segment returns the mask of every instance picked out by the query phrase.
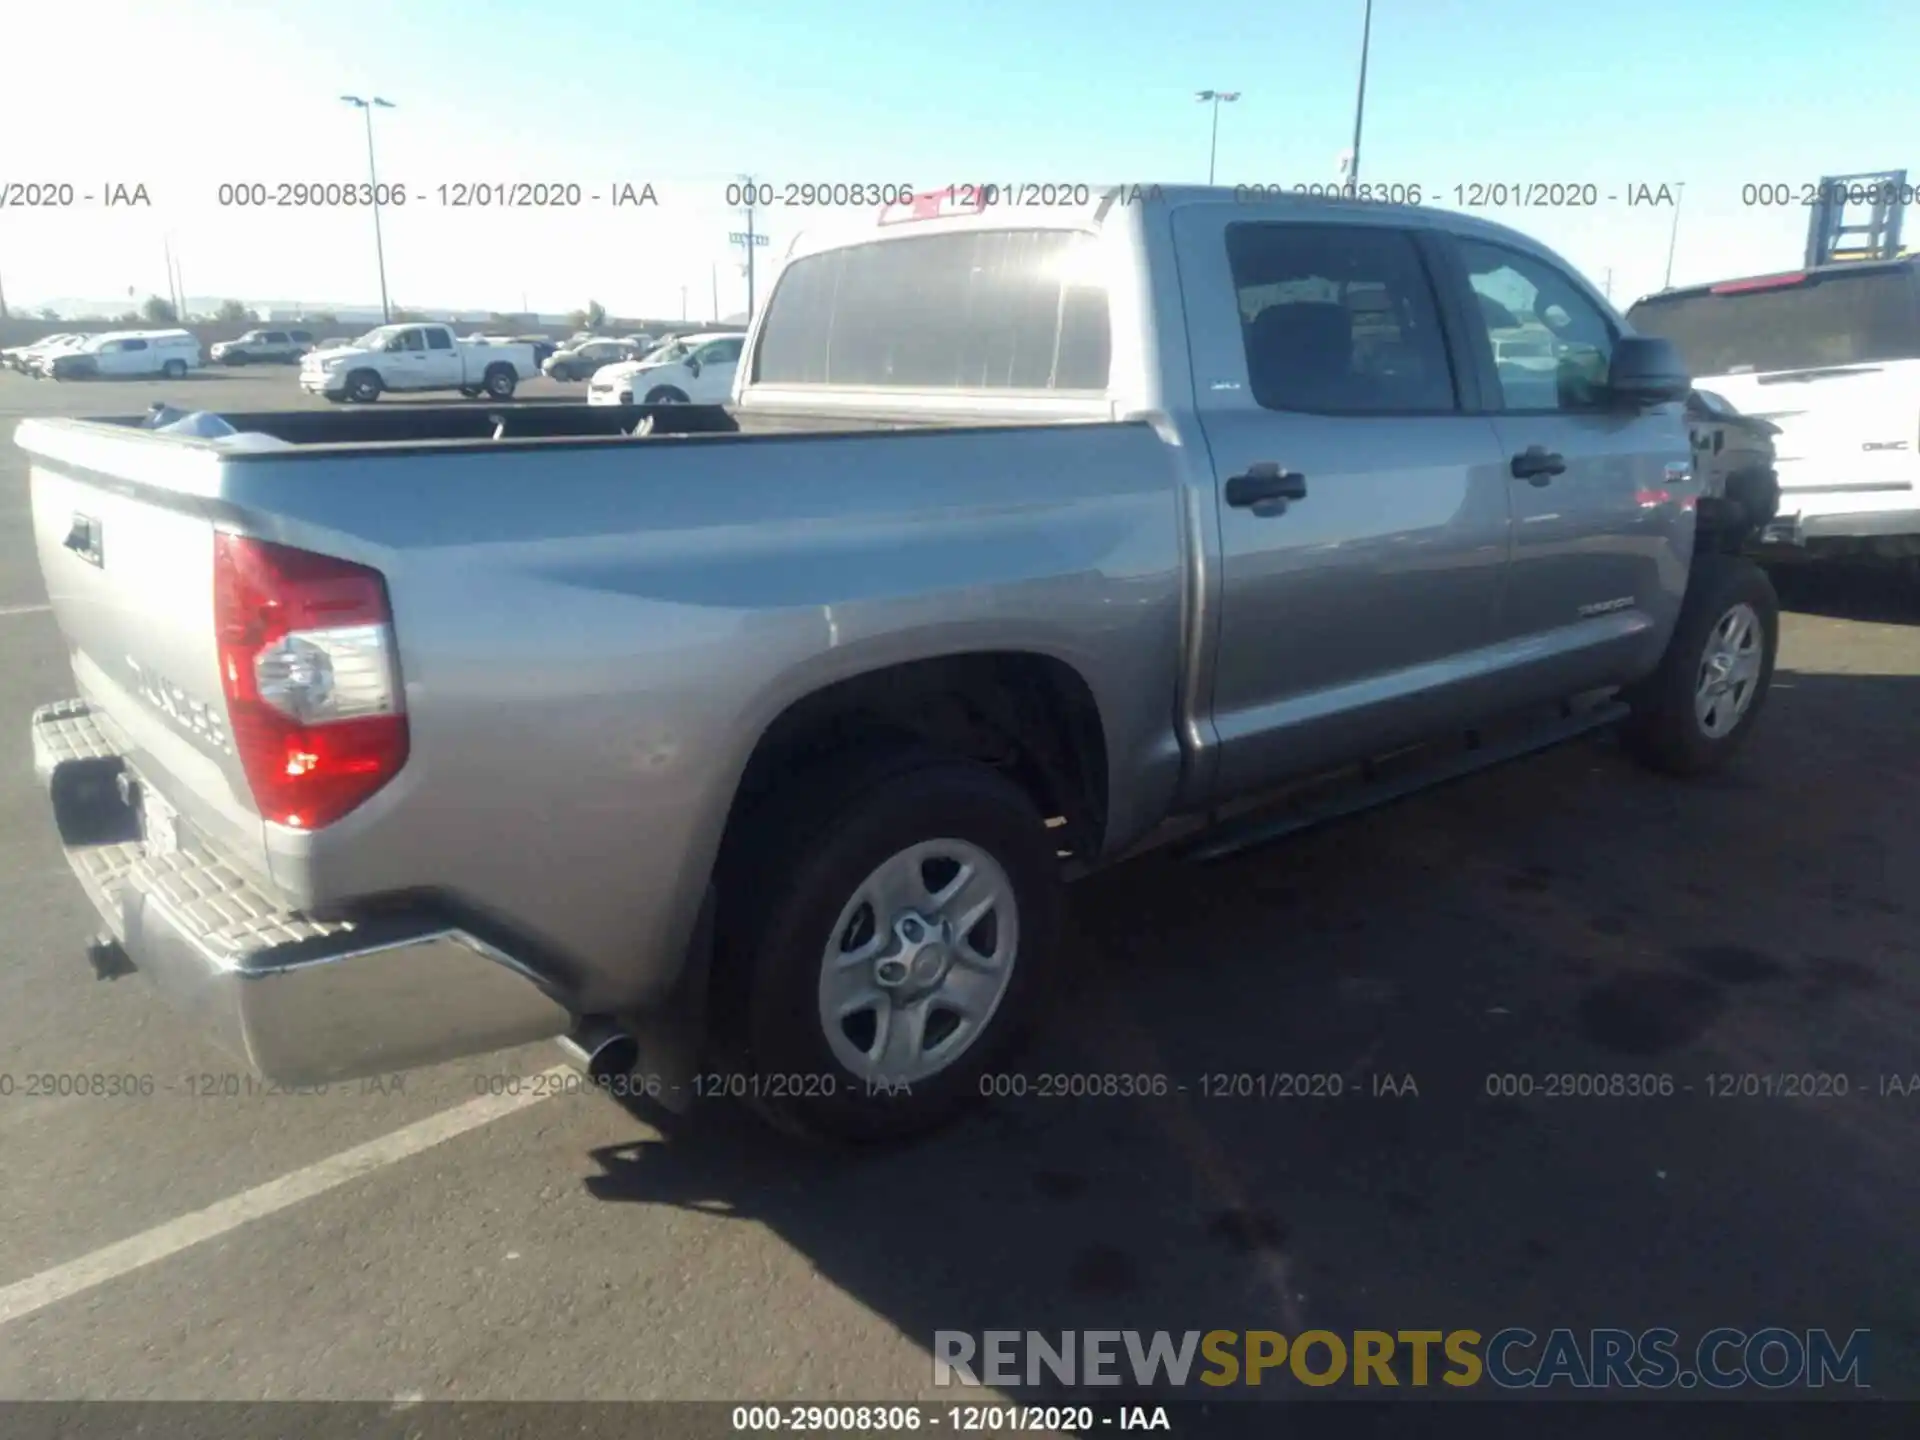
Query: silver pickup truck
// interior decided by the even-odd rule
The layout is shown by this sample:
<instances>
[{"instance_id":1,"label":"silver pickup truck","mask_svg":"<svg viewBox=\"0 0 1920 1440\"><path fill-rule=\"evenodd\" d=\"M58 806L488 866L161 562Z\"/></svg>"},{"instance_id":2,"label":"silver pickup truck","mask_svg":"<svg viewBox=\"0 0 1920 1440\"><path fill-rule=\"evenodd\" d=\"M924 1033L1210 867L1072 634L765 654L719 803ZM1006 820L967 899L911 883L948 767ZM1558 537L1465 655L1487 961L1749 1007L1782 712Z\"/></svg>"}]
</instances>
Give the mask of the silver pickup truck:
<instances>
[{"instance_id":1,"label":"silver pickup truck","mask_svg":"<svg viewBox=\"0 0 1920 1440\"><path fill-rule=\"evenodd\" d=\"M227 415L257 446L143 429L139 419L24 421L38 554L79 694L34 716L34 749L72 865L104 919L89 953L103 975L138 968L269 1078L318 1083L560 1037L592 1075L611 1080L717 1063L777 1122L830 1137L882 1138L929 1127L961 1106L1041 1011L1055 971L1065 880L1162 843L1210 858L1615 723L1632 755L1680 775L1718 765L1751 731L1769 690L1779 613L1765 575L1735 553L1747 524L1695 478L1679 359L1666 341L1640 336L1563 260L1512 230L1447 212L1123 186L1082 210L919 204L794 246L749 337L730 406L515 405Z\"/></svg>"}]
</instances>

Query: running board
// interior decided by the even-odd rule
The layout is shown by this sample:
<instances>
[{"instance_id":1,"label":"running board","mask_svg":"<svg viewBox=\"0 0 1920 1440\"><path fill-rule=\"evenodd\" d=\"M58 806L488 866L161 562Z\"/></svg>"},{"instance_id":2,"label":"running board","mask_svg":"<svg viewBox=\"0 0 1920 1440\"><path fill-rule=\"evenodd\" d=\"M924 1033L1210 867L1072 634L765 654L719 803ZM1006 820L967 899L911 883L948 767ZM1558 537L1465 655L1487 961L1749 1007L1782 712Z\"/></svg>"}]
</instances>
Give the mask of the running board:
<instances>
[{"instance_id":1,"label":"running board","mask_svg":"<svg viewBox=\"0 0 1920 1440\"><path fill-rule=\"evenodd\" d=\"M1625 703L1615 700L1555 720L1512 737L1469 747L1444 760L1391 780L1363 780L1355 787L1325 799L1304 804L1282 815L1251 815L1208 831L1176 853L1195 864L1212 862L1333 821L1346 818L1547 749L1620 722L1630 711Z\"/></svg>"}]
</instances>

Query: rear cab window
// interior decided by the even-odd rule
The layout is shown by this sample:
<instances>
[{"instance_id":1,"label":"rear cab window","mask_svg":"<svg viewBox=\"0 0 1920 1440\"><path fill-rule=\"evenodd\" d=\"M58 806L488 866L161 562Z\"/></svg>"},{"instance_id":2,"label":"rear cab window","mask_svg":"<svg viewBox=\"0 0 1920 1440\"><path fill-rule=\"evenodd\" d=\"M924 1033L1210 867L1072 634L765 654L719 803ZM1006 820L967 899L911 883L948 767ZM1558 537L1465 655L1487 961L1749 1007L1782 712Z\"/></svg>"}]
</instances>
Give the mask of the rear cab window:
<instances>
[{"instance_id":1,"label":"rear cab window","mask_svg":"<svg viewBox=\"0 0 1920 1440\"><path fill-rule=\"evenodd\" d=\"M1920 360L1920 267L1909 263L1801 272L1666 293L1640 300L1626 316L1637 332L1672 340L1695 375L1703 377L1813 369L1902 360Z\"/></svg>"},{"instance_id":2,"label":"rear cab window","mask_svg":"<svg viewBox=\"0 0 1920 1440\"><path fill-rule=\"evenodd\" d=\"M754 384L989 392L1105 392L1109 379L1111 340L1107 294L1092 262L1097 243L1091 234L1075 230L1030 228L956 231L855 244L797 258L787 265L770 300L751 364Z\"/></svg>"}]
</instances>

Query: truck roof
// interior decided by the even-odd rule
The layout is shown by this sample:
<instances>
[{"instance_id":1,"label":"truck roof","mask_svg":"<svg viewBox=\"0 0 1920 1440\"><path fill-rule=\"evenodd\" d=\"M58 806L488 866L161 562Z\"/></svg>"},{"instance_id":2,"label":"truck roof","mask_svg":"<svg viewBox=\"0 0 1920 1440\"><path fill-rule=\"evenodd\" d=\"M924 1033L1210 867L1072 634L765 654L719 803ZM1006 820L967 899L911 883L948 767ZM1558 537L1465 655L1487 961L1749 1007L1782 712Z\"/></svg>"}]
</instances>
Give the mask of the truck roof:
<instances>
[{"instance_id":1,"label":"truck roof","mask_svg":"<svg viewBox=\"0 0 1920 1440\"><path fill-rule=\"evenodd\" d=\"M835 248L910 235L1013 228L1082 230L1099 226L1133 208L1156 204L1174 208L1225 203L1245 204L1249 211L1279 209L1329 221L1390 212L1424 228L1438 228L1536 251L1540 243L1519 230L1457 211L1417 204L1392 204L1326 193L1284 192L1275 186L1253 185L1230 186L1140 181L1081 185L995 186L995 191L1013 193L1010 200L997 194L991 203L980 205L977 186L949 186L879 210L842 218L796 233L785 253L785 259Z\"/></svg>"}]
</instances>

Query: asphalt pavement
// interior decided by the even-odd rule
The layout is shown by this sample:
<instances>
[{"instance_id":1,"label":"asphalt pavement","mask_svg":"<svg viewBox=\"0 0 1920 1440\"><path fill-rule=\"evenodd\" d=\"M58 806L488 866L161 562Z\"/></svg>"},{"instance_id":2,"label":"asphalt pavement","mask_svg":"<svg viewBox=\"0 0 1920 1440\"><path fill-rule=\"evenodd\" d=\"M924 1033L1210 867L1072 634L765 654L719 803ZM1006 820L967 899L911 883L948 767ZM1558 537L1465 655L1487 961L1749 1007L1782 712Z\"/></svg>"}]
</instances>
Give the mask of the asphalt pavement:
<instances>
[{"instance_id":1,"label":"asphalt pavement","mask_svg":"<svg viewBox=\"0 0 1920 1440\"><path fill-rule=\"evenodd\" d=\"M1604 738L1571 746L1288 843L1202 868L1149 857L1075 887L1069 1000L1025 1070L1030 1084L927 1143L850 1161L774 1137L723 1100L671 1122L591 1094L535 1092L558 1055L545 1046L311 1095L249 1094L238 1069L132 979L96 982L80 953L92 916L63 863L27 758L28 715L71 689L32 551L25 470L9 432L23 414L133 413L158 398L220 410L302 405L289 370L57 387L0 372L0 735L11 748L0 791L0 1399L952 1399L932 1383L935 1330L1617 1327L1870 1329L1875 1390L1920 1396L1920 1276L1915 1241L1920 1002L1920 601L1869 574L1790 575L1780 670L1762 729L1734 768L1679 784L1635 769ZM1545 1098L1549 1075L1671 1076L1670 1096ZM1167 1076L1161 1100L1039 1094L1071 1075ZM1744 1075L1845 1077L1846 1095L1743 1095ZM1341 1076L1339 1098L1277 1098L1281 1075ZM120 1094L72 1094L73 1077L119 1077Z\"/></svg>"}]
</instances>

